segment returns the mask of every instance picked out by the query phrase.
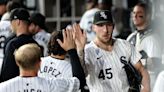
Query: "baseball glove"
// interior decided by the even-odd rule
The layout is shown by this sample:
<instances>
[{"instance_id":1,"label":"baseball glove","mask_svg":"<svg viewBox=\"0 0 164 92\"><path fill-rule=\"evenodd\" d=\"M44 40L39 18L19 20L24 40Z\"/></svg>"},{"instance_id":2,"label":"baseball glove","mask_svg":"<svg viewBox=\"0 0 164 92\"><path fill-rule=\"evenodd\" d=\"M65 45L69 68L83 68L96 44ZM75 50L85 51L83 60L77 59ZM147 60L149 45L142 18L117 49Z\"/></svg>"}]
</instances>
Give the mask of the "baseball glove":
<instances>
[{"instance_id":1,"label":"baseball glove","mask_svg":"<svg viewBox=\"0 0 164 92\"><path fill-rule=\"evenodd\" d=\"M131 63L126 61L122 59L121 58L121 62L124 64L123 68L124 68L127 75L128 81L130 87L128 92L140 92L142 78L141 74L137 71Z\"/></svg>"}]
</instances>

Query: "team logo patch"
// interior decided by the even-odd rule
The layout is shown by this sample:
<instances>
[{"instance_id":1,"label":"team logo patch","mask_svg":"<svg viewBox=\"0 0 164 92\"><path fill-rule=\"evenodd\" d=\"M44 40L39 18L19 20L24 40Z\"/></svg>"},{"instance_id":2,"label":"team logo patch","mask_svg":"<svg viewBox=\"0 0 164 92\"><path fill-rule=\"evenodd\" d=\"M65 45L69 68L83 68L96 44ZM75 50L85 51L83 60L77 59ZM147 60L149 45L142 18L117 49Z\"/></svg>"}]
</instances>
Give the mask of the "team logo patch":
<instances>
[{"instance_id":1,"label":"team logo patch","mask_svg":"<svg viewBox=\"0 0 164 92\"><path fill-rule=\"evenodd\" d=\"M99 51L100 53L99 49L96 49L96 54L99 55Z\"/></svg>"},{"instance_id":2,"label":"team logo patch","mask_svg":"<svg viewBox=\"0 0 164 92\"><path fill-rule=\"evenodd\" d=\"M14 16L14 19L17 19L17 16Z\"/></svg>"},{"instance_id":3,"label":"team logo patch","mask_svg":"<svg viewBox=\"0 0 164 92\"><path fill-rule=\"evenodd\" d=\"M105 12L100 12L100 15L102 16L99 16L105 19L107 19L107 14L106 16Z\"/></svg>"}]
</instances>

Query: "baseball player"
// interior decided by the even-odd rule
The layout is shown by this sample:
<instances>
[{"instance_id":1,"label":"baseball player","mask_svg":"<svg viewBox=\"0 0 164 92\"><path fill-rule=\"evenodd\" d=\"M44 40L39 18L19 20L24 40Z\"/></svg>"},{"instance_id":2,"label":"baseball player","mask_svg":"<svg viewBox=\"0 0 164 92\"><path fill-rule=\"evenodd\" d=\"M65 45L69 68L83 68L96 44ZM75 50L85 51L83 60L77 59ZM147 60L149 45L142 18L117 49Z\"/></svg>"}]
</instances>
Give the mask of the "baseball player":
<instances>
[{"instance_id":1,"label":"baseball player","mask_svg":"<svg viewBox=\"0 0 164 92\"><path fill-rule=\"evenodd\" d=\"M22 46L17 50L15 52L15 56L16 62L20 69L20 75L14 78L4 82L0 83L0 92L77 92L79 88L80 84L79 80L75 77L67 79L65 78L56 79L48 80L45 79L37 76L38 71L40 67L41 50L39 46L36 44L34 44L30 43L32 44L27 44ZM78 57L77 54L76 56Z\"/></svg>"},{"instance_id":2,"label":"baseball player","mask_svg":"<svg viewBox=\"0 0 164 92\"><path fill-rule=\"evenodd\" d=\"M83 69L79 61L80 60L75 58L77 57L77 53L75 49L75 45L73 37L73 30L69 29L66 28L65 30L61 31L57 31L53 32L48 45L50 55L46 57L42 58L42 60L40 70L38 73L38 76L48 79L64 78L73 78L71 77L76 76L80 81L80 86L81 92L89 92L84 88L86 87L86 83L85 76L81 76L85 74L84 73ZM70 60L69 61L66 57L66 53L68 53L69 57ZM77 62L72 62L72 61L76 61ZM72 68L73 66L75 68ZM81 70L79 69L80 67L81 69ZM73 49L73 53L72 51ZM74 54L75 52L76 54ZM71 66L72 64L72 67ZM79 70L81 71L78 71Z\"/></svg>"},{"instance_id":3,"label":"baseball player","mask_svg":"<svg viewBox=\"0 0 164 92\"><path fill-rule=\"evenodd\" d=\"M80 21L80 23L79 23L81 28L85 31L86 31L87 35L87 42L89 42L94 39L95 35L95 34L92 30L93 17L95 13L95 12L99 11L98 4L98 0L87 0L87 3L89 7L89 3L91 8L86 11L83 15Z\"/></svg>"},{"instance_id":4,"label":"baseball player","mask_svg":"<svg viewBox=\"0 0 164 92\"><path fill-rule=\"evenodd\" d=\"M150 92L149 76L147 71L145 70L140 61L141 57L141 56L130 43L124 40L112 38L112 34L114 26L113 18L112 17L111 12L110 12L106 10L102 10L95 13L93 24L92 27L94 31L95 33L96 31L96 38L88 44L85 46L84 57L85 62L84 63L87 77L87 81L90 91L91 92L128 92L129 88L129 86L126 73L123 67L125 65L121 63L121 60L125 60L131 62L134 66L138 72L140 72L142 76L142 83L143 87L141 91L144 92ZM124 57L126 58L121 58Z\"/></svg>"},{"instance_id":5,"label":"baseball player","mask_svg":"<svg viewBox=\"0 0 164 92\"><path fill-rule=\"evenodd\" d=\"M60 39L62 41L64 40L63 37L62 31L54 31L52 34L48 44L49 56L45 57L42 58L41 66L40 70L38 74L40 77L49 78L58 78L63 77L67 78L72 77L72 68L70 62L71 61L67 58L66 57L66 53L65 48L62 48L58 42L57 39ZM67 28L66 30L68 30Z\"/></svg>"},{"instance_id":6,"label":"baseball player","mask_svg":"<svg viewBox=\"0 0 164 92\"><path fill-rule=\"evenodd\" d=\"M162 46L160 41L160 37L153 28L150 27L153 26L149 23L151 23L151 10L148 4L140 2L141 3L136 4L133 9L132 14L132 20L136 30L131 34L129 36L127 39L127 41L128 41L135 46L136 49L141 53L142 57L141 61L142 61L143 65L144 64L148 71L150 75L151 83L151 87L152 89L155 82L157 76L159 71L161 70L160 66L163 67L161 58L162 58Z\"/></svg>"},{"instance_id":7,"label":"baseball player","mask_svg":"<svg viewBox=\"0 0 164 92\"><path fill-rule=\"evenodd\" d=\"M37 41L37 42L41 47L43 51L43 56L48 56L48 47L47 49L48 42L50 38L51 34L50 36L50 33L46 32L47 30L47 28L45 24L45 15L44 17L41 13L35 12L37 13L33 13L30 17L31 24L30 24L29 28L30 34L31 32L34 36L34 40Z\"/></svg>"},{"instance_id":8,"label":"baseball player","mask_svg":"<svg viewBox=\"0 0 164 92\"><path fill-rule=\"evenodd\" d=\"M11 24L9 20L11 10L16 9L14 8L19 8L20 6L20 4L16 2L10 1L7 3L6 9L7 7L7 12L4 14L3 15L0 22L0 73L1 71L1 65L3 64L1 64L3 60L4 55L4 51L6 44L8 41L6 41L6 38L8 40L8 36L9 38L12 33L11 26Z\"/></svg>"},{"instance_id":9,"label":"baseball player","mask_svg":"<svg viewBox=\"0 0 164 92\"><path fill-rule=\"evenodd\" d=\"M15 9L11 11L10 20L12 28L12 30L16 33L16 37L9 41L6 46L4 58L3 57L2 71L0 77L0 82L2 82L12 78L19 75L19 69L17 65L16 64L14 56L14 51L20 47L21 46L28 43L37 43L31 36L29 33L28 29L30 21L29 20L30 15L29 15L28 11L22 8L19 8ZM20 25L17 25L18 24Z\"/></svg>"}]
</instances>

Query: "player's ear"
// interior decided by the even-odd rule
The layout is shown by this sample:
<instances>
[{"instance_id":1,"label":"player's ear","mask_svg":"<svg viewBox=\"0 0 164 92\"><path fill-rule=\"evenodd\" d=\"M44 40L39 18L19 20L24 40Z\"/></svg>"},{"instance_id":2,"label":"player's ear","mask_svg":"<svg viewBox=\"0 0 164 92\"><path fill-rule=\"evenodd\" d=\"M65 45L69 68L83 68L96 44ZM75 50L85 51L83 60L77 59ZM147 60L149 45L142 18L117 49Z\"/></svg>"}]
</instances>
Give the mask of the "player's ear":
<instances>
[{"instance_id":1,"label":"player's ear","mask_svg":"<svg viewBox=\"0 0 164 92\"><path fill-rule=\"evenodd\" d=\"M37 70L38 69L39 70L41 66L41 59L37 62L36 62L35 66Z\"/></svg>"},{"instance_id":2,"label":"player's ear","mask_svg":"<svg viewBox=\"0 0 164 92\"><path fill-rule=\"evenodd\" d=\"M19 64L16 60L16 65L19 66Z\"/></svg>"}]
</instances>

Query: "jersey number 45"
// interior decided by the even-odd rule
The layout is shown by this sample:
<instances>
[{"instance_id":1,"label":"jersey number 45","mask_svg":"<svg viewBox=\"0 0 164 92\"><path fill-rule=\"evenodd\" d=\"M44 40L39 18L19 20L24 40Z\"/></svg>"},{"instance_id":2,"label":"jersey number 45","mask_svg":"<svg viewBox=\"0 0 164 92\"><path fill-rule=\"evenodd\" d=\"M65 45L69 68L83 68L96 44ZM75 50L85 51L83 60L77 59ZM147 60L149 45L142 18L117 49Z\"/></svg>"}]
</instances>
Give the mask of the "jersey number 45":
<instances>
[{"instance_id":1,"label":"jersey number 45","mask_svg":"<svg viewBox=\"0 0 164 92\"><path fill-rule=\"evenodd\" d=\"M103 79L103 80L107 79L111 79L113 76L112 71L111 73L111 68L106 68L108 69L103 69L105 70L101 69L98 76L99 79Z\"/></svg>"}]
</instances>

